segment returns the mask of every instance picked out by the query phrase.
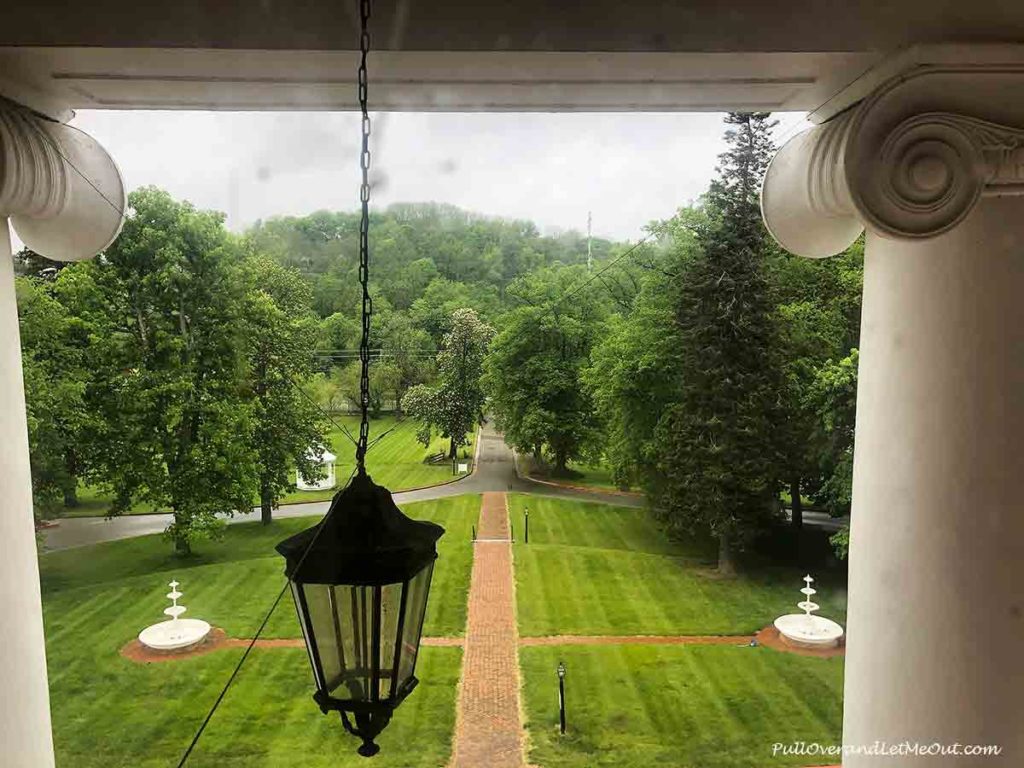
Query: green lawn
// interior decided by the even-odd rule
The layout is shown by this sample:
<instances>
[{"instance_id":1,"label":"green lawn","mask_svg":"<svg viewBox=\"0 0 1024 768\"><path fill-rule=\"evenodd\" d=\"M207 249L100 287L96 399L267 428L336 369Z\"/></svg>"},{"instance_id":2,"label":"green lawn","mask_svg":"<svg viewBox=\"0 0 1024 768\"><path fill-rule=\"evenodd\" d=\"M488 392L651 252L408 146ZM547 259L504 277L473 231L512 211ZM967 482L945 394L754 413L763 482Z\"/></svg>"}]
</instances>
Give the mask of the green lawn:
<instances>
[{"instance_id":1,"label":"green lawn","mask_svg":"<svg viewBox=\"0 0 1024 768\"><path fill-rule=\"evenodd\" d=\"M424 463L426 458L447 450L448 441L437 435L427 449L416 439L417 423L410 419L400 421L391 415L385 415L371 421L369 438L371 443L375 437L391 430L367 455L367 468L375 481L395 492L444 483L454 479L450 463L436 465ZM337 455L336 467L337 489L324 491L295 491L286 495L282 503L325 500L332 497L350 475L354 467L354 445L340 429L332 429L328 436L332 451ZM78 492L80 506L62 510L62 517L104 516L109 506L112 496L100 489L83 485ZM333 420L348 428L353 437L358 435L359 421L358 416L335 416ZM475 445L475 435L467 435L468 444L459 449L459 456L471 466ZM135 504L130 511L131 515L154 512L152 505Z\"/></svg>"},{"instance_id":2,"label":"green lawn","mask_svg":"<svg viewBox=\"0 0 1024 768\"><path fill-rule=\"evenodd\" d=\"M604 490L623 490L614 482L611 468L604 464L591 464L573 461L568 463L568 468L573 475L569 477L551 477L547 470L535 466L531 456L519 456L521 471L529 472L530 476L538 479L566 485L588 487Z\"/></svg>"},{"instance_id":3,"label":"green lawn","mask_svg":"<svg viewBox=\"0 0 1024 768\"><path fill-rule=\"evenodd\" d=\"M317 522L317 517L281 519L266 527L254 522L227 526L222 541L201 541L194 556L183 560L172 554L170 546L159 534L48 553L39 558L45 602L44 608L57 631L74 627L80 616L88 622L93 614L103 615L105 605L113 608L124 620L125 642L145 625L159 619L165 603L166 584L172 577L180 580L190 614L206 618L234 637L250 637L282 584L283 560L272 549L278 541ZM402 505L409 516L439 523L447 529L439 544L439 554L424 631L427 636L463 635L472 555L471 527L476 523L480 505L480 496L468 495ZM285 599L265 631L267 637L297 637L299 632L290 603Z\"/></svg>"},{"instance_id":4,"label":"green lawn","mask_svg":"<svg viewBox=\"0 0 1024 768\"><path fill-rule=\"evenodd\" d=\"M178 578L190 616L204 618L236 637L251 636L283 583L281 558L272 551L273 543L315 522L316 518L279 520L269 527L246 523L227 527L223 541L203 543L198 554L184 561L169 554L169 545L156 535L41 555L40 561L54 730L59 766L173 766L242 651L230 648L192 659L143 666L123 659L117 651L146 625L162 619L168 580ZM343 733L338 717L324 717L311 701L312 683L304 649L262 649L254 651L190 761L195 766L329 766L366 764L353 752L358 743ZM381 738L382 751L374 765L438 767L448 761L461 656L460 649L424 648L419 670L422 683ZM479 496L464 496L403 506L410 516L442 523L448 531L441 540L424 634L430 636L463 634L472 550L470 528L477 519ZM297 637L299 632L290 598L286 595L267 628L266 637Z\"/></svg>"},{"instance_id":5,"label":"green lawn","mask_svg":"<svg viewBox=\"0 0 1024 768\"><path fill-rule=\"evenodd\" d=\"M821 757L772 757L772 744L800 741L833 745L841 743L843 660L800 657L763 648L716 646L575 646L567 647L526 647L520 653L531 762L549 768L646 768L651 765L678 768L750 768L754 766L819 765L830 761ZM567 734L559 735L556 666L560 659L566 663Z\"/></svg>"},{"instance_id":6,"label":"green lawn","mask_svg":"<svg viewBox=\"0 0 1024 768\"><path fill-rule=\"evenodd\" d=\"M781 613L797 609L804 572L789 568L760 569L726 580L714 571L714 547L707 542L669 542L644 510L517 494L511 501L512 520L517 530L521 527L523 506L530 506L530 544L524 544L519 536L514 549L519 627L524 636L571 634L748 634L768 625ZM845 586L828 574L816 574L822 613L842 623L845 619Z\"/></svg>"}]
</instances>

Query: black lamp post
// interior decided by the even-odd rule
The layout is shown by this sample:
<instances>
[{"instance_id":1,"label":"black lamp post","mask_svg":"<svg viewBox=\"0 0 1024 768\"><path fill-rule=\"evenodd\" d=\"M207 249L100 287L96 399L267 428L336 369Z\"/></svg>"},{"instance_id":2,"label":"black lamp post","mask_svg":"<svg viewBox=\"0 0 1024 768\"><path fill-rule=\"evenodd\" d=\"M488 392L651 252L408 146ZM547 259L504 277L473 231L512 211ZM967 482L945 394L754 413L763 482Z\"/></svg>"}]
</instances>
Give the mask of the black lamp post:
<instances>
[{"instance_id":1,"label":"black lamp post","mask_svg":"<svg viewBox=\"0 0 1024 768\"><path fill-rule=\"evenodd\" d=\"M345 729L364 740L358 754L371 757L380 750L374 739L390 721L392 712L416 686L415 668L438 539L445 531L434 523L410 520L397 508L389 492L361 473L335 497L324 521L279 543L276 550L286 558L286 570L311 664L316 688L314 699L324 713L339 710Z\"/></svg>"}]
</instances>

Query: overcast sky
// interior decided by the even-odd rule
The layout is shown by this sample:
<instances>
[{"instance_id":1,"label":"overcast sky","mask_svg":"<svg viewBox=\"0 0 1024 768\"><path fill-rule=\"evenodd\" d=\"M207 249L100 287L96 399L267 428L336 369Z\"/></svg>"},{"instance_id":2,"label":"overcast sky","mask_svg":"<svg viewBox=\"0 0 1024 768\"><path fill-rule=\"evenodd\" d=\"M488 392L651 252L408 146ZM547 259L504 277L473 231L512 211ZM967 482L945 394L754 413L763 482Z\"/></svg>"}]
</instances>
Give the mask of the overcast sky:
<instances>
[{"instance_id":1,"label":"overcast sky","mask_svg":"<svg viewBox=\"0 0 1024 768\"><path fill-rule=\"evenodd\" d=\"M371 162L377 176L373 204L379 207L395 202L443 201L484 214L533 220L545 231L574 228L585 232L588 211L593 211L594 235L635 240L649 221L666 217L701 194L712 176L722 144L721 114L454 114L392 113L375 117ZM225 211L230 228L239 230L259 219L279 215L302 215L319 209L352 210L358 203L358 118L353 113L229 113L141 111L80 111L72 123L98 138L118 162L130 189L153 183L201 207ZM779 137L791 134L802 115L780 115Z\"/></svg>"}]
</instances>

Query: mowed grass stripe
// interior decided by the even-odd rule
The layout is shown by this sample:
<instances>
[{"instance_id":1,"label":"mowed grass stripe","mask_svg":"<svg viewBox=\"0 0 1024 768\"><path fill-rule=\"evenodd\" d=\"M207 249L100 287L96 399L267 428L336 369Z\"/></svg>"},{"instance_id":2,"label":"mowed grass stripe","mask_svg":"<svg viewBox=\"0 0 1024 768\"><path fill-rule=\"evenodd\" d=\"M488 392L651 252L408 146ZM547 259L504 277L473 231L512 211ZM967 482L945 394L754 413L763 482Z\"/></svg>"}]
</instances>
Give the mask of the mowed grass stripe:
<instances>
[{"instance_id":1,"label":"mowed grass stripe","mask_svg":"<svg viewBox=\"0 0 1024 768\"><path fill-rule=\"evenodd\" d=\"M714 569L714 558L707 559L708 543L670 540L646 510L517 494L510 499L514 518L530 507L530 543L518 539L514 546L519 626L523 637L566 634L597 635L651 634L656 635L751 634L768 625L782 612L795 609L804 573L794 568L763 569L734 578L721 578ZM823 614L845 622L845 590L824 574L817 584Z\"/></svg>"},{"instance_id":2,"label":"mowed grass stripe","mask_svg":"<svg viewBox=\"0 0 1024 768\"><path fill-rule=\"evenodd\" d=\"M653 521L646 509L523 494L514 494L509 497L510 515L517 529L523 525L525 508L530 508L530 544L621 550L690 557L702 560L714 560L716 549L708 542L672 542Z\"/></svg>"},{"instance_id":3,"label":"mowed grass stripe","mask_svg":"<svg viewBox=\"0 0 1024 768\"><path fill-rule=\"evenodd\" d=\"M81 663L79 672L89 675L90 685L81 685L74 697L67 696L71 686L50 684L57 765L79 768L162 767L176 763L237 660L237 654L225 651L170 663L138 665L115 656L95 658L88 669ZM256 765L321 768L362 765L364 760L355 753L358 742L345 733L337 717L322 715L311 699L313 685L304 649L256 650L252 653L188 762L190 766L242 768ZM461 660L460 648L427 648L422 650L418 672L422 682L402 707L401 714L378 739L382 749L378 764L392 768L435 768L448 760L455 717L455 696Z\"/></svg>"},{"instance_id":4,"label":"mowed grass stripe","mask_svg":"<svg viewBox=\"0 0 1024 768\"><path fill-rule=\"evenodd\" d=\"M841 736L842 660L806 658L761 648L717 646L575 646L523 648L521 652L526 710L531 744L530 763L568 768L599 766L635 768L657 765L699 768L748 768L753 765L815 765L814 757L772 757L771 746L777 742L803 741L839 744ZM557 679L553 672L560 658L567 664L566 695L569 731L565 737L558 736ZM823 702L818 713L811 713L803 700L786 695L791 685L802 686L801 680L814 680L816 698Z\"/></svg>"}]
</instances>

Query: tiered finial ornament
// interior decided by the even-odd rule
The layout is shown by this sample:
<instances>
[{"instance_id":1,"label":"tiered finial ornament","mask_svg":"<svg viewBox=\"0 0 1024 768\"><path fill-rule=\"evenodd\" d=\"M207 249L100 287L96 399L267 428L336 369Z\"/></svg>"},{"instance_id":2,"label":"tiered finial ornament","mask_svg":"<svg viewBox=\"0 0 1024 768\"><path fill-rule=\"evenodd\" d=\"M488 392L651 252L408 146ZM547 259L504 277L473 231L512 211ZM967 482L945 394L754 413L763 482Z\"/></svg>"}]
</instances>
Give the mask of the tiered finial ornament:
<instances>
[{"instance_id":1,"label":"tiered finial ornament","mask_svg":"<svg viewBox=\"0 0 1024 768\"><path fill-rule=\"evenodd\" d=\"M811 597L818 592L810 586L814 579L809 575L804 576L805 587L800 590L805 596L805 600L798 603L798 607L805 611L808 626L812 625L813 619L812 613L819 610L820 606L811 601Z\"/></svg>"},{"instance_id":2,"label":"tiered finial ornament","mask_svg":"<svg viewBox=\"0 0 1024 768\"><path fill-rule=\"evenodd\" d=\"M808 574L804 578L805 585L800 591L805 598L796 605L805 612L801 614L787 614L776 619L774 625L784 640L792 645L813 648L828 648L837 646L843 635L843 628L834 621L814 614L821 608L811 599L818 591L810 586L815 580Z\"/></svg>"},{"instance_id":3,"label":"tiered finial ornament","mask_svg":"<svg viewBox=\"0 0 1024 768\"><path fill-rule=\"evenodd\" d=\"M211 627L208 622L197 619L180 619L187 610L185 606L179 605L178 601L184 594L178 590L180 583L173 579L168 585L172 590L165 596L173 603L162 612L172 619L149 626L139 633L138 638L142 644L152 649L166 651L187 649L201 642L209 634Z\"/></svg>"}]
</instances>

